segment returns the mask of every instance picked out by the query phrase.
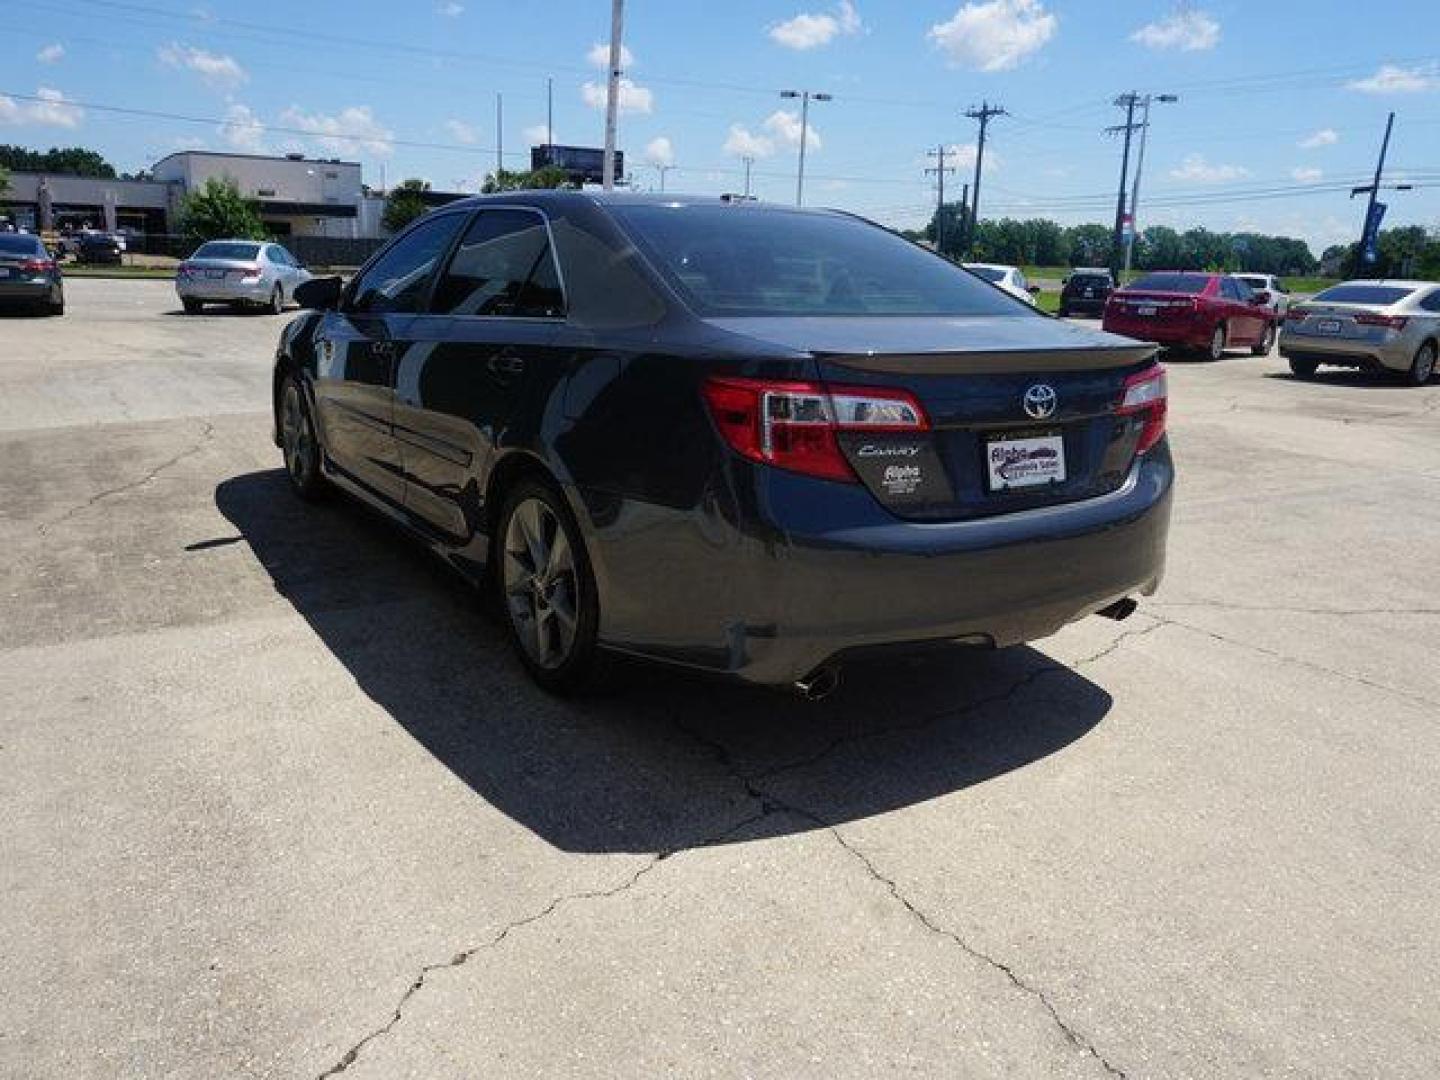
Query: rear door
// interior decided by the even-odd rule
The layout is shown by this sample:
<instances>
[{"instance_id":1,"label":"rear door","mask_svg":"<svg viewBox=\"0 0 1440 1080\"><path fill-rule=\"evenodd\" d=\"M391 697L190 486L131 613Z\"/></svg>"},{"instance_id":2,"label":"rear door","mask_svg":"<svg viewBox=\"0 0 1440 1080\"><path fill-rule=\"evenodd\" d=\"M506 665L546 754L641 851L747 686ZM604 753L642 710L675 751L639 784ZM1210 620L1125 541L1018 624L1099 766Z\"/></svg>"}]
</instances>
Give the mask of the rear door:
<instances>
[{"instance_id":1,"label":"rear door","mask_svg":"<svg viewBox=\"0 0 1440 1080\"><path fill-rule=\"evenodd\" d=\"M449 212L425 218L379 254L353 281L338 311L325 313L315 334L317 365L315 388L318 416L327 455L332 465L360 485L397 506L403 504L404 487L400 456L393 433L394 381L397 366L407 348L411 323L427 306L437 270L469 215L464 212Z\"/></svg>"},{"instance_id":2,"label":"rear door","mask_svg":"<svg viewBox=\"0 0 1440 1080\"><path fill-rule=\"evenodd\" d=\"M538 209L520 207L486 207L475 216L461 238L435 290L429 312L412 320L409 345L398 365L396 378L395 429L406 480L404 499L407 510L453 543L467 542L479 528L489 467L497 447L509 436L529 387L550 385L564 374L549 346L565 316L565 301L546 218Z\"/></svg>"},{"instance_id":3,"label":"rear door","mask_svg":"<svg viewBox=\"0 0 1440 1080\"><path fill-rule=\"evenodd\" d=\"M1254 290L1244 281L1238 278L1227 277L1222 280L1222 294L1230 306L1229 320L1230 340L1233 344L1254 344L1263 337L1269 308L1254 303Z\"/></svg>"}]
</instances>

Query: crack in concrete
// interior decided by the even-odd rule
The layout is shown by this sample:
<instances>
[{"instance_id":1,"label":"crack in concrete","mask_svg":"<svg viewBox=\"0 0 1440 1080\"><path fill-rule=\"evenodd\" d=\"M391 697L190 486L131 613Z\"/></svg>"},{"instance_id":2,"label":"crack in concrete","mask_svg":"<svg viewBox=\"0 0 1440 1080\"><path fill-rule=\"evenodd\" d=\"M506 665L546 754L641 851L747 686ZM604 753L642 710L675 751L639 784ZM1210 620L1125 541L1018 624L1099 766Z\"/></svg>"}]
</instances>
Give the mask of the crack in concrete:
<instances>
[{"instance_id":1,"label":"crack in concrete","mask_svg":"<svg viewBox=\"0 0 1440 1080\"><path fill-rule=\"evenodd\" d=\"M71 519L105 500L143 486L182 461L201 452L214 435L214 425L206 420L195 444L167 459L136 480L102 490L50 520L39 524L36 530L42 535L47 534L50 529Z\"/></svg>"},{"instance_id":2,"label":"crack in concrete","mask_svg":"<svg viewBox=\"0 0 1440 1080\"><path fill-rule=\"evenodd\" d=\"M1250 604L1228 601L1202 600L1198 601L1156 601L1155 606L1162 608L1206 608L1219 610L1343 617L1373 615L1411 616L1440 616L1440 607L1312 607L1288 605Z\"/></svg>"}]
</instances>

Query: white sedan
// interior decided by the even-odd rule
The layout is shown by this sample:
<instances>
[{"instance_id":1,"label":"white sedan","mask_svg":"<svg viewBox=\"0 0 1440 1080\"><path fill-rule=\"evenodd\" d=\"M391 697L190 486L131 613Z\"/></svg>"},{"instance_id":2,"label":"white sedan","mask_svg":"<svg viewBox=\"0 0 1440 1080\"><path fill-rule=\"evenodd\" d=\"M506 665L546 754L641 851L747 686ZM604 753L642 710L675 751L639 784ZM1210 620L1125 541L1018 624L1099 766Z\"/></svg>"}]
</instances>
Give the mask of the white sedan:
<instances>
[{"instance_id":1,"label":"white sedan","mask_svg":"<svg viewBox=\"0 0 1440 1080\"><path fill-rule=\"evenodd\" d=\"M1033 305L1037 303L1035 294L1039 293L1039 286L1030 286L1019 267L996 264L978 263L963 263L963 267L1016 297Z\"/></svg>"}]
</instances>

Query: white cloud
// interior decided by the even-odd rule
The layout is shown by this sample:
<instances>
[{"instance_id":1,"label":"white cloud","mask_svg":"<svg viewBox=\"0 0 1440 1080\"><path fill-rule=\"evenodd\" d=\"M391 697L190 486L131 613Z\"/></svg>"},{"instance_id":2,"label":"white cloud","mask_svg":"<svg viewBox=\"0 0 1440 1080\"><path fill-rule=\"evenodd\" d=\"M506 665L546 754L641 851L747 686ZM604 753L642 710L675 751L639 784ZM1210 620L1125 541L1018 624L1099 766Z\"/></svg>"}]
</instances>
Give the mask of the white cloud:
<instances>
[{"instance_id":1,"label":"white cloud","mask_svg":"<svg viewBox=\"0 0 1440 1080\"><path fill-rule=\"evenodd\" d=\"M660 136L651 140L646 146L644 152L644 162L649 165L656 166L672 166L675 161L675 152L670 139L664 136Z\"/></svg>"},{"instance_id":2,"label":"white cloud","mask_svg":"<svg viewBox=\"0 0 1440 1080\"><path fill-rule=\"evenodd\" d=\"M947 149L946 166L957 169L961 175L973 171L978 151L977 144L972 142L964 144L952 144ZM1000 166L1001 157L991 148L984 159L983 171L986 175ZM932 158L927 164L927 167L933 166L934 162Z\"/></svg>"},{"instance_id":3,"label":"white cloud","mask_svg":"<svg viewBox=\"0 0 1440 1080\"><path fill-rule=\"evenodd\" d=\"M770 26L767 31L770 38L778 44L797 51L803 51L825 46L838 37L858 34L863 28L859 14L851 0L840 0L835 13L801 13L788 20Z\"/></svg>"},{"instance_id":4,"label":"white cloud","mask_svg":"<svg viewBox=\"0 0 1440 1080\"><path fill-rule=\"evenodd\" d=\"M233 103L227 109L225 122L218 127L218 133L227 145L233 149L248 153L263 154L269 152L265 140L265 130L257 114L247 106L239 103Z\"/></svg>"},{"instance_id":5,"label":"white cloud","mask_svg":"<svg viewBox=\"0 0 1440 1080\"><path fill-rule=\"evenodd\" d=\"M530 145L545 145L554 143L553 133L547 130L547 126L542 123L525 128L523 133L525 138Z\"/></svg>"},{"instance_id":6,"label":"white cloud","mask_svg":"<svg viewBox=\"0 0 1440 1080\"><path fill-rule=\"evenodd\" d=\"M1219 43L1221 36L1221 27L1219 22L1207 12L1190 9L1182 9L1164 18L1142 26L1131 35L1131 40L1152 49L1177 49L1181 51L1202 51L1212 49Z\"/></svg>"},{"instance_id":7,"label":"white cloud","mask_svg":"<svg viewBox=\"0 0 1440 1080\"><path fill-rule=\"evenodd\" d=\"M84 112L80 107L70 103L60 91L46 87L39 87L34 96L39 100L22 102L0 94L0 125L36 125L77 128L84 117Z\"/></svg>"},{"instance_id":8,"label":"white cloud","mask_svg":"<svg viewBox=\"0 0 1440 1080\"><path fill-rule=\"evenodd\" d=\"M157 48L156 56L164 65L180 70L187 70L199 75L211 86L220 89L233 89L249 80L248 72L231 56L211 53L203 49L172 42Z\"/></svg>"},{"instance_id":9,"label":"white cloud","mask_svg":"<svg viewBox=\"0 0 1440 1080\"><path fill-rule=\"evenodd\" d=\"M1374 75L1367 78L1346 83L1349 89L1372 94L1416 93L1440 89L1440 66L1432 63L1408 68L1390 64L1383 64Z\"/></svg>"},{"instance_id":10,"label":"white cloud","mask_svg":"<svg viewBox=\"0 0 1440 1080\"><path fill-rule=\"evenodd\" d=\"M1172 179L1202 183L1224 183L1242 179L1250 175L1250 170L1242 166L1231 164L1209 164L1201 154L1190 154L1185 157L1179 167L1170 170L1169 175Z\"/></svg>"},{"instance_id":11,"label":"white cloud","mask_svg":"<svg viewBox=\"0 0 1440 1080\"><path fill-rule=\"evenodd\" d=\"M801 133L801 123L799 114L793 111L777 110L766 119L763 126L776 140L792 148L799 148ZM806 125L806 148L811 152L820 150L823 145L814 125Z\"/></svg>"},{"instance_id":12,"label":"white cloud","mask_svg":"<svg viewBox=\"0 0 1440 1080\"><path fill-rule=\"evenodd\" d=\"M653 94L649 88L638 85L628 78L622 77L619 81L619 111L626 112L650 113L653 109ZM606 107L607 88L605 83L586 81L581 88L582 100L592 108L602 109Z\"/></svg>"},{"instance_id":13,"label":"white cloud","mask_svg":"<svg viewBox=\"0 0 1440 1080\"><path fill-rule=\"evenodd\" d=\"M281 123L287 126L298 128L312 135L326 151L333 154L356 155L363 152L376 156L388 156L393 150L393 133L378 122L368 106L349 106L336 115L307 114L294 105L281 114Z\"/></svg>"},{"instance_id":14,"label":"white cloud","mask_svg":"<svg viewBox=\"0 0 1440 1080\"><path fill-rule=\"evenodd\" d=\"M776 151L773 140L763 135L757 135L741 124L737 123L730 126L729 132L722 149L728 155L736 157L767 158Z\"/></svg>"},{"instance_id":15,"label":"white cloud","mask_svg":"<svg viewBox=\"0 0 1440 1080\"><path fill-rule=\"evenodd\" d=\"M445 121L443 126L455 142L467 145L472 145L478 141L478 132L473 126L463 121L451 118Z\"/></svg>"},{"instance_id":16,"label":"white cloud","mask_svg":"<svg viewBox=\"0 0 1440 1080\"><path fill-rule=\"evenodd\" d=\"M587 54L587 62L593 66L607 71L609 67L609 44L595 43ZM633 65L634 57L629 48L622 43L620 54L620 65L622 69L627 69Z\"/></svg>"},{"instance_id":17,"label":"white cloud","mask_svg":"<svg viewBox=\"0 0 1440 1080\"><path fill-rule=\"evenodd\" d=\"M1301 140L1297 145L1303 149L1314 149L1334 145L1339 142L1339 135L1335 130L1326 128L1318 130L1309 136Z\"/></svg>"},{"instance_id":18,"label":"white cloud","mask_svg":"<svg viewBox=\"0 0 1440 1080\"><path fill-rule=\"evenodd\" d=\"M1007 70L1018 66L1026 57L1040 49L1054 36L1058 28L1058 21L1054 15L1047 12L1040 0L990 0L963 4L949 21L932 25L927 36L947 54L952 64L990 72Z\"/></svg>"},{"instance_id":19,"label":"white cloud","mask_svg":"<svg viewBox=\"0 0 1440 1080\"><path fill-rule=\"evenodd\" d=\"M438 15L449 18L454 18L459 17L463 13L465 9L464 5L454 0L448 0L438 4L435 10Z\"/></svg>"},{"instance_id":20,"label":"white cloud","mask_svg":"<svg viewBox=\"0 0 1440 1080\"><path fill-rule=\"evenodd\" d=\"M1311 184L1319 182L1323 177L1323 169L1313 167L1297 166L1291 170L1290 174L1295 181L1304 184Z\"/></svg>"},{"instance_id":21,"label":"white cloud","mask_svg":"<svg viewBox=\"0 0 1440 1080\"><path fill-rule=\"evenodd\" d=\"M65 50L63 45L59 43L53 43L45 46L36 53L35 58L39 63L50 65L58 62L65 56Z\"/></svg>"}]
</instances>

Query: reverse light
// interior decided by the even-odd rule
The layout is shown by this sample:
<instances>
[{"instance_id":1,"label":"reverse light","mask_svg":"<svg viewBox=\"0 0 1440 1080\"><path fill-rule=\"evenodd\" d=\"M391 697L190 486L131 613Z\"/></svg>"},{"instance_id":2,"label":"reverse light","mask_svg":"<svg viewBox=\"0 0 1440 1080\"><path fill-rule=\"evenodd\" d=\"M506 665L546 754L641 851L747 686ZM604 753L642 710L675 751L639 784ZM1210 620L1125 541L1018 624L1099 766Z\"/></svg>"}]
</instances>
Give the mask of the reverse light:
<instances>
[{"instance_id":1,"label":"reverse light","mask_svg":"<svg viewBox=\"0 0 1440 1080\"><path fill-rule=\"evenodd\" d=\"M1153 448L1165 433L1168 407L1168 393L1164 368L1158 363L1127 378L1116 414L1122 416L1135 416L1144 419L1135 451L1142 454Z\"/></svg>"},{"instance_id":2,"label":"reverse light","mask_svg":"<svg viewBox=\"0 0 1440 1080\"><path fill-rule=\"evenodd\" d=\"M1287 310L1284 318L1288 321L1302 321L1309 316L1310 312L1307 309L1298 307L1292 307Z\"/></svg>"},{"instance_id":3,"label":"reverse light","mask_svg":"<svg viewBox=\"0 0 1440 1080\"><path fill-rule=\"evenodd\" d=\"M744 378L710 378L704 385L704 397L721 435L733 450L750 460L812 476L844 482L859 480L839 447L837 436L842 431L886 432L927 430L929 422L919 402L906 391L888 388L834 387L819 383L774 381Z\"/></svg>"}]
</instances>

